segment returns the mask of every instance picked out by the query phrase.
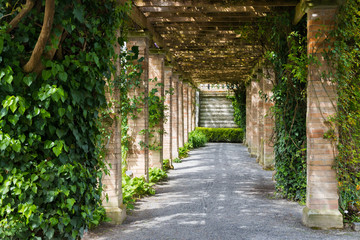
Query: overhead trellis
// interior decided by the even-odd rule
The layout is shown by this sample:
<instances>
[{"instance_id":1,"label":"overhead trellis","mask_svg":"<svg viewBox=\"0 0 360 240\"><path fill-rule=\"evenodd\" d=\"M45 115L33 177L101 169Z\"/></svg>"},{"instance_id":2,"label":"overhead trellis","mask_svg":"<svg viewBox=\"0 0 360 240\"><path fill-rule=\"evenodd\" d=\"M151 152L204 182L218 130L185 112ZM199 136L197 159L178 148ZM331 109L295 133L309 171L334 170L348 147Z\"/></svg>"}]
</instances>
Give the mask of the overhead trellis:
<instances>
[{"instance_id":1,"label":"overhead trellis","mask_svg":"<svg viewBox=\"0 0 360 240\"><path fill-rule=\"evenodd\" d=\"M153 37L153 46L163 48L169 51L168 59L172 61L177 71L182 72L183 76L194 83L236 82L247 79L262 55L261 50L256 40L250 42L244 40L238 30L244 26L254 24L260 19L272 13L287 11L294 11L295 7L299 2L295 0L215 0L176 0L172 1L158 0L133 0L132 21L139 27L149 32Z\"/></svg>"}]
</instances>

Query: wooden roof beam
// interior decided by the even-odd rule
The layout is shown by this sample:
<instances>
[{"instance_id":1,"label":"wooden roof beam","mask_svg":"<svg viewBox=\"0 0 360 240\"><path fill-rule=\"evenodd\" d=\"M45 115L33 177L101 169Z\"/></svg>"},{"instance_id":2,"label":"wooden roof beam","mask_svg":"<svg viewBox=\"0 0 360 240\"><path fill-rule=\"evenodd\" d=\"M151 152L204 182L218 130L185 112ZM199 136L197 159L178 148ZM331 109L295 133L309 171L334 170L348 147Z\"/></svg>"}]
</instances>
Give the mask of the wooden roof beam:
<instances>
[{"instance_id":1,"label":"wooden roof beam","mask_svg":"<svg viewBox=\"0 0 360 240\"><path fill-rule=\"evenodd\" d=\"M210 5L206 5L208 6L202 6L198 7L190 6L185 7L183 6L177 7L171 6L173 7L139 7L140 10L145 13L157 13L161 14L162 13L195 13L228 13L255 12L270 12L272 8L268 7L257 7L255 8L251 6L234 6L226 7Z\"/></svg>"},{"instance_id":2,"label":"wooden roof beam","mask_svg":"<svg viewBox=\"0 0 360 240\"><path fill-rule=\"evenodd\" d=\"M133 0L137 7L179 7L183 6L190 7L206 7L210 5L215 6L223 7L230 6L241 6L258 7L262 7L266 6L271 7L279 7L296 6L299 2L296 0L255 0L257 1L252 0L234 1L230 4L220 0L217 2L213 1L210 4L208 0L174 0L170 1L166 0Z\"/></svg>"},{"instance_id":3,"label":"wooden roof beam","mask_svg":"<svg viewBox=\"0 0 360 240\"><path fill-rule=\"evenodd\" d=\"M157 33L152 25L147 19L144 15L137 7L133 5L129 16L131 19L133 21L143 29L149 31L150 35L151 35L154 42L160 47L165 47L165 45L163 40L160 34ZM126 0L120 0L120 3L124 4L128 1Z\"/></svg>"}]
</instances>

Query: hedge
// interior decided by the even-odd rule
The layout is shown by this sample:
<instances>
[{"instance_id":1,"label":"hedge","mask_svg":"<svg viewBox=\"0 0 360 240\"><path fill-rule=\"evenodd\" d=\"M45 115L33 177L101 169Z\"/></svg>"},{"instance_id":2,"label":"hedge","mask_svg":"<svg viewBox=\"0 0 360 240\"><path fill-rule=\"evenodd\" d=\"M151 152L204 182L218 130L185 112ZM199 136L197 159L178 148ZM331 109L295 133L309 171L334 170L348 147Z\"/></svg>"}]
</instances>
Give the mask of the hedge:
<instances>
[{"instance_id":1,"label":"hedge","mask_svg":"<svg viewBox=\"0 0 360 240\"><path fill-rule=\"evenodd\" d=\"M197 127L196 130L204 134L209 142L228 142L241 143L243 142L244 132L242 128L211 128Z\"/></svg>"}]
</instances>

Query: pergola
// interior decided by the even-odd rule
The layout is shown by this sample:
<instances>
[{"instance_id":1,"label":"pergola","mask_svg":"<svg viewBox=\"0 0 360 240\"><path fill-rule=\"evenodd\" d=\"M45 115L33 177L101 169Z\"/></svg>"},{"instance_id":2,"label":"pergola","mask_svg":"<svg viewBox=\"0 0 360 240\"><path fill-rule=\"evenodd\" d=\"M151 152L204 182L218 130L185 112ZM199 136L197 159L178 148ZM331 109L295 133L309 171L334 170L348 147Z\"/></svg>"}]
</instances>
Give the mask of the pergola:
<instances>
[{"instance_id":1,"label":"pergola","mask_svg":"<svg viewBox=\"0 0 360 240\"><path fill-rule=\"evenodd\" d=\"M293 24L297 24L307 12L308 54L318 58L319 62L326 64L321 54L327 46L324 38L317 38L320 29L327 31L334 27L334 21L337 11L337 0L175 0L171 1L159 0L132 0L132 11L129 15L132 22L132 33L129 34L128 47L135 46L139 47L139 55L143 57L143 86L129 94L146 96L154 83L147 80L157 78L163 83L165 90L175 89L174 94L166 99L165 103L168 107L169 121L162 126L165 130L164 141L159 137L163 149L160 154L139 147L138 142L150 143L148 135L140 134L143 129L147 129L149 125L147 103L140 107L144 109L137 119L129 119L129 129L133 144L129 147L128 166L136 176L148 176L149 166L162 166L162 159L175 159L179 148L187 141L189 132L195 128L195 87L200 83L214 83L235 82L251 80L246 90L246 139L251 155L266 155L269 148L262 148L274 123L265 118L269 105L259 99L259 91L271 91L272 87L263 76L261 80L252 78L254 67L263 67L258 64L261 59L261 53L257 41L244 41L238 29L242 26L253 24L266 15L287 11L295 11ZM343 228L343 218L339 210L336 173L333 167L336 150L331 142L323 136L329 129L328 120L336 111L337 91L333 83L323 78L318 70L325 70L311 64L308 66L307 111L306 128L307 140L307 202L303 214L303 221L306 226L320 228ZM109 215L121 222L124 215L118 186L121 182L121 174L114 173L107 181L115 187L107 189L111 200L107 209ZM121 167L121 159L115 157L110 162ZM121 4L128 1L119 0ZM113 141L120 142L119 138Z\"/></svg>"},{"instance_id":2,"label":"pergola","mask_svg":"<svg viewBox=\"0 0 360 240\"><path fill-rule=\"evenodd\" d=\"M299 17L305 5L297 0L224 0L176 0L172 1L158 0L134 0L130 17L134 24L134 28L146 31L151 35L152 44L153 48L160 48L167 51L167 58L174 66L177 72L181 73L184 78L194 83L225 82L236 82L248 79L254 66L259 62L261 54L261 48L256 45L256 41L247 42L243 40L239 30L240 26L256 24L257 20L272 13L288 11L294 11L297 5Z\"/></svg>"}]
</instances>

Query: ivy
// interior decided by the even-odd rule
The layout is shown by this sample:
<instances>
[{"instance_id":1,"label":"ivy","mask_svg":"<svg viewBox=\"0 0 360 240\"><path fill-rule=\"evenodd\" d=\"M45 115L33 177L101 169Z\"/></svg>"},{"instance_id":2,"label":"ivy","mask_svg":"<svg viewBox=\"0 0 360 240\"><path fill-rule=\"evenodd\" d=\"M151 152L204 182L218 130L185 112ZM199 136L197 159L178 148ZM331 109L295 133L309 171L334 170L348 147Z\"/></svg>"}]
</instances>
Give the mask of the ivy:
<instances>
[{"instance_id":1,"label":"ivy","mask_svg":"<svg viewBox=\"0 0 360 240\"><path fill-rule=\"evenodd\" d=\"M307 67L309 60L307 56L306 27L306 23L305 19L295 26L292 25L293 16L286 12L285 14L269 15L261 20L258 24L245 26L239 30L243 37L254 42L261 46L260 51L265 60L263 64L266 68L272 68L275 74L275 81L272 98L263 94L262 95L263 100L275 102L272 110L275 120L274 138L275 166L276 171L275 176L277 192L284 197L300 201L305 203L306 191L306 97L307 75ZM243 104L243 98L238 101ZM246 117L246 112L240 115ZM242 94L245 96L244 89Z\"/></svg>"},{"instance_id":2,"label":"ivy","mask_svg":"<svg viewBox=\"0 0 360 240\"><path fill-rule=\"evenodd\" d=\"M360 222L360 216L360 138L360 88L359 84L360 78L359 66L360 60L360 37L359 33L360 23L360 15L359 11L360 5L360 0L354 1L345 1L338 11L336 22L336 28L331 34L334 40L331 49L325 53L324 57L328 60L328 64L336 70L335 77L337 83L338 99L338 110L336 115L331 121L336 124L338 131L338 138L334 133L328 132L326 137L334 140L338 147L338 155L335 162L335 167L337 174L340 199L339 202L340 210L344 216L344 222Z\"/></svg>"},{"instance_id":3,"label":"ivy","mask_svg":"<svg viewBox=\"0 0 360 240\"><path fill-rule=\"evenodd\" d=\"M9 27L7 23L20 11L25 1L8 1L0 9L1 22L0 27L0 177L0 239L80 239L85 230L103 220L105 216L101 198L102 190L101 178L107 166L102 159L101 127L99 123L99 112L108 107L105 98L105 79L109 79L116 73L113 60L117 59L114 49L117 33L121 26L129 9L127 5L118 7L115 1L95 1L91 0L75 1L55 1L54 23L49 44L45 48L45 52L55 49L54 57L43 56L42 61L35 66L39 69L28 73L22 69L24 65L29 60L41 30L38 25L43 22L45 1L37 0L35 6L13 30L6 32Z\"/></svg>"}]
</instances>

